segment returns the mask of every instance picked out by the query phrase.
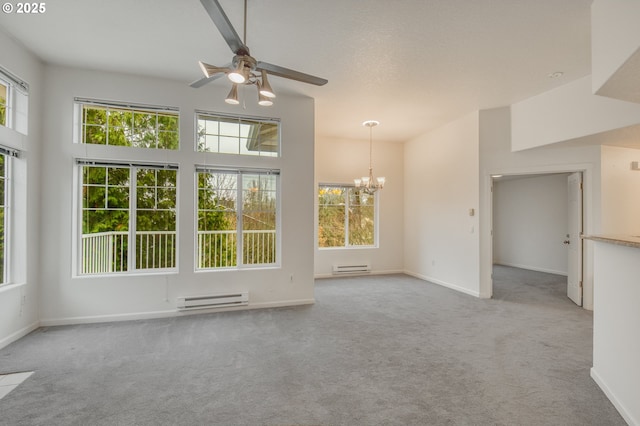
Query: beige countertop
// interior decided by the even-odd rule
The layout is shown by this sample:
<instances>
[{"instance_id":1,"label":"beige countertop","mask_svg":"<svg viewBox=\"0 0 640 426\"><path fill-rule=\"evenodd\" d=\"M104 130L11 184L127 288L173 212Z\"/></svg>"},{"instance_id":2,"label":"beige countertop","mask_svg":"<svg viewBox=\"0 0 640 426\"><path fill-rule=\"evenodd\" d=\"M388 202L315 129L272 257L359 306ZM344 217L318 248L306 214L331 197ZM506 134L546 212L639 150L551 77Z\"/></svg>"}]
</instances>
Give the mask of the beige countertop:
<instances>
[{"instance_id":1,"label":"beige countertop","mask_svg":"<svg viewBox=\"0 0 640 426\"><path fill-rule=\"evenodd\" d=\"M604 242L619 245L637 248L640 248L640 236L616 235L586 235L581 238L594 241Z\"/></svg>"}]
</instances>

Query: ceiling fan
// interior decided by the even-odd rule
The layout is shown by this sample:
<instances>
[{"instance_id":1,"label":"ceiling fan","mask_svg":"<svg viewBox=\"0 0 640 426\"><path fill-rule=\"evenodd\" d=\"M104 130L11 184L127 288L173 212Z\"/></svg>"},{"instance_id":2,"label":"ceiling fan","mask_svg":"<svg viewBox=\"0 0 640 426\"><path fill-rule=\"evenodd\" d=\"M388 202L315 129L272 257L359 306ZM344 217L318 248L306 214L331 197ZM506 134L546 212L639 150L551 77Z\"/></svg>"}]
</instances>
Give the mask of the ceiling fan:
<instances>
[{"instance_id":1,"label":"ceiling fan","mask_svg":"<svg viewBox=\"0 0 640 426\"><path fill-rule=\"evenodd\" d=\"M205 77L191 83L191 87L198 88L216 79L226 75L233 84L231 91L225 101L231 104L239 104L238 95L238 85L245 84L256 84L258 90L259 104L265 106L272 105L275 94L270 85L266 75L269 74L319 86L326 84L328 80L258 60L250 55L249 49L246 45L247 0L244 0L244 40L239 37L222 8L218 0L200 0L205 9L234 54L232 62L222 67L207 64L201 61L199 63Z\"/></svg>"}]
</instances>

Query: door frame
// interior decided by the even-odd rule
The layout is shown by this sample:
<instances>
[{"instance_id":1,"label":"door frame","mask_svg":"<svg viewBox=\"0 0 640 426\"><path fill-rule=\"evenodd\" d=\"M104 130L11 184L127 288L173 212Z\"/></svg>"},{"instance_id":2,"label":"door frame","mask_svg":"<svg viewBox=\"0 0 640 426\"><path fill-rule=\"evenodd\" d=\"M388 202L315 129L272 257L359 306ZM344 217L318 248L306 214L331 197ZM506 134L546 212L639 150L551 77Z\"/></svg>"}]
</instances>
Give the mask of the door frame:
<instances>
[{"instance_id":1,"label":"door frame","mask_svg":"<svg viewBox=\"0 0 640 426\"><path fill-rule=\"evenodd\" d=\"M489 170L485 171L481 179L481 196L484 201L483 211L487 213L480 216L480 298L491 298L493 294L492 272L493 266L493 195L492 191L493 181L493 175L537 175L582 172L583 180L583 235L593 234L594 222L594 179L593 164L586 164L560 165ZM593 311L593 246L588 240L584 240L582 272L583 282L583 308Z\"/></svg>"}]
</instances>

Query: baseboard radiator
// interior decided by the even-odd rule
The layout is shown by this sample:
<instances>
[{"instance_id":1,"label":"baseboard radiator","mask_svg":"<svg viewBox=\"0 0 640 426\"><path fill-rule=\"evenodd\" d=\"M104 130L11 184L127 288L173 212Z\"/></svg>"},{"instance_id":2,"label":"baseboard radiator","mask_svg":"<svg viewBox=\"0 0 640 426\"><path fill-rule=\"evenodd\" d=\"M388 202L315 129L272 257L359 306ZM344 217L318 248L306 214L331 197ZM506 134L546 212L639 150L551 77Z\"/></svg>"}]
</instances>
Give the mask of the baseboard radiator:
<instances>
[{"instance_id":1,"label":"baseboard radiator","mask_svg":"<svg viewBox=\"0 0 640 426\"><path fill-rule=\"evenodd\" d=\"M177 308L180 310L186 310L205 309L231 307L248 305L248 292L239 292L237 293L221 294L184 297L179 297L177 300Z\"/></svg>"},{"instance_id":2,"label":"baseboard radiator","mask_svg":"<svg viewBox=\"0 0 640 426\"><path fill-rule=\"evenodd\" d=\"M332 270L332 274L337 275L355 273L362 273L371 271L371 265L368 263L358 263L360 264L340 265L333 265Z\"/></svg>"}]
</instances>

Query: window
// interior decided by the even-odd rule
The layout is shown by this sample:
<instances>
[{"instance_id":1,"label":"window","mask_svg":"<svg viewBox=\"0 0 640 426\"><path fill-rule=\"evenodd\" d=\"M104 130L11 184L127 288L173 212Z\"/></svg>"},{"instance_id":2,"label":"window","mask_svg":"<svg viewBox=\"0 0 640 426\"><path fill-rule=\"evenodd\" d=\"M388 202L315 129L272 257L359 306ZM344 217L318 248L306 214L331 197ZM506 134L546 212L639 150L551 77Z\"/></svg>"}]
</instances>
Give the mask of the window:
<instances>
[{"instance_id":1,"label":"window","mask_svg":"<svg viewBox=\"0 0 640 426\"><path fill-rule=\"evenodd\" d=\"M10 258L12 251L15 247L9 234L14 235L11 231L16 229L12 219L11 210L12 193L15 183L12 177L13 168L15 164L13 160L19 156L20 152L14 149L0 145L0 285L10 282L15 276L11 277L9 273Z\"/></svg>"},{"instance_id":2,"label":"window","mask_svg":"<svg viewBox=\"0 0 640 426\"><path fill-rule=\"evenodd\" d=\"M28 99L29 85L2 67L0 65L0 125L10 128L23 134L27 134L28 126Z\"/></svg>"},{"instance_id":3,"label":"window","mask_svg":"<svg viewBox=\"0 0 640 426\"><path fill-rule=\"evenodd\" d=\"M351 186L329 185L320 185L318 195L318 244L320 248L353 247L373 247L376 243L376 222L375 207L376 199L375 195L368 194Z\"/></svg>"},{"instance_id":4,"label":"window","mask_svg":"<svg viewBox=\"0 0 640 426\"><path fill-rule=\"evenodd\" d=\"M76 99L78 112L81 116L80 125L80 135L77 139L80 143L131 147L175 150L179 149L179 114L177 109L151 106L131 106Z\"/></svg>"},{"instance_id":5,"label":"window","mask_svg":"<svg viewBox=\"0 0 640 426\"><path fill-rule=\"evenodd\" d=\"M80 274L99 274L140 270L172 269L176 267L176 242L177 166L167 165L102 163L83 160L77 160L80 165L82 202L81 213L82 218Z\"/></svg>"},{"instance_id":6,"label":"window","mask_svg":"<svg viewBox=\"0 0 640 426\"><path fill-rule=\"evenodd\" d=\"M214 170L203 168L197 168L197 183L198 220L197 229L197 269L233 268L262 265L260 266L277 264L279 172L262 170L251 171L227 170Z\"/></svg>"},{"instance_id":7,"label":"window","mask_svg":"<svg viewBox=\"0 0 640 426\"><path fill-rule=\"evenodd\" d=\"M6 155L0 153L0 281L0 285L7 282L6 271L7 258L6 253L6 232L8 228L7 201L8 197L7 184L7 169L8 167Z\"/></svg>"},{"instance_id":8,"label":"window","mask_svg":"<svg viewBox=\"0 0 640 426\"><path fill-rule=\"evenodd\" d=\"M8 94L8 84L1 80L0 81L0 125L7 126L7 116Z\"/></svg>"},{"instance_id":9,"label":"window","mask_svg":"<svg viewBox=\"0 0 640 426\"><path fill-rule=\"evenodd\" d=\"M213 115L205 113L197 113L197 151L233 154L278 157L279 153L280 140L279 133L279 122L275 120L243 118Z\"/></svg>"}]
</instances>

